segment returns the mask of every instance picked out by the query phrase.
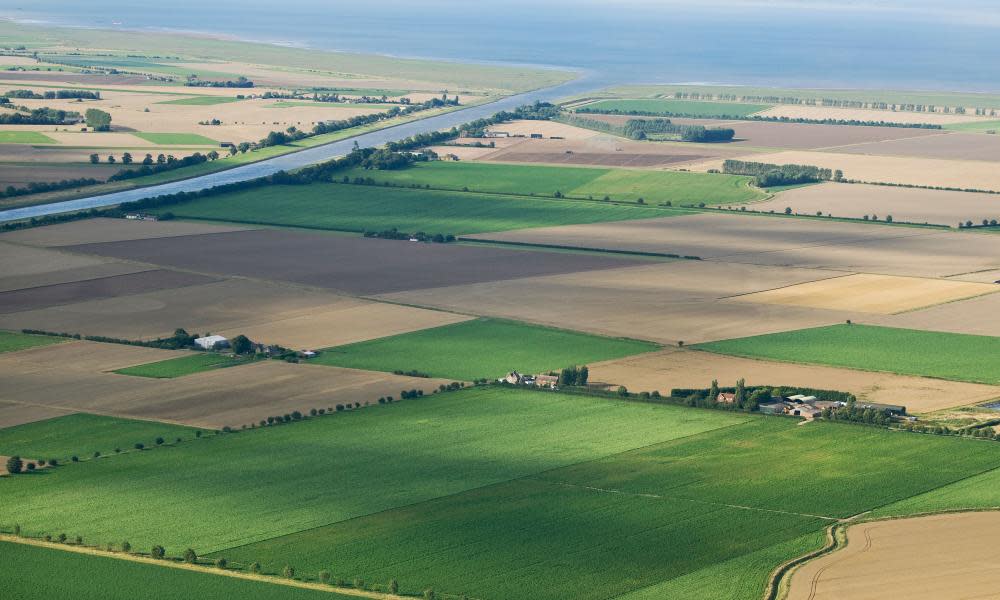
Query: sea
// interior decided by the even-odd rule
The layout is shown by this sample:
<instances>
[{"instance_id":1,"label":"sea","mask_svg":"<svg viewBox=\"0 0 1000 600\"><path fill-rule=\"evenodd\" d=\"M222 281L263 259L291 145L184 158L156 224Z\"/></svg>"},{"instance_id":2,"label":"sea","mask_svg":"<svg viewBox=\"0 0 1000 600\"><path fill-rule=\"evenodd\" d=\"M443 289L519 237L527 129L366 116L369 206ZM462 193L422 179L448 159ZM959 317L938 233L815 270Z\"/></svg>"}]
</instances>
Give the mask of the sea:
<instances>
[{"instance_id":1,"label":"sea","mask_svg":"<svg viewBox=\"0 0 1000 600\"><path fill-rule=\"evenodd\" d=\"M207 33L282 45L458 61L552 66L589 72L608 83L691 83L794 87L939 90L1000 92L1000 0L709 0L447 0L170 0L166 3L109 0L0 0L0 17L65 26Z\"/></svg>"}]
</instances>

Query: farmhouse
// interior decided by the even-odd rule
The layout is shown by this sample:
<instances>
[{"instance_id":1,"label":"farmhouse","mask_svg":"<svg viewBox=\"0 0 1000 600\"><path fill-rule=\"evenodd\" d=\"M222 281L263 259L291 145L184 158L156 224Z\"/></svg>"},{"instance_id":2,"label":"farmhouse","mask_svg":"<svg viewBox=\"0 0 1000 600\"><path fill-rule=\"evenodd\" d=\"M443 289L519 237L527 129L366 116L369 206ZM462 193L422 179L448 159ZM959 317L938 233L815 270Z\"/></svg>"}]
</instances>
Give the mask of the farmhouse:
<instances>
[{"instance_id":1,"label":"farmhouse","mask_svg":"<svg viewBox=\"0 0 1000 600\"><path fill-rule=\"evenodd\" d=\"M822 410L813 406L806 404L796 405L789 406L787 414L794 416L800 416L809 419L814 419L820 417L822 414Z\"/></svg>"},{"instance_id":2,"label":"farmhouse","mask_svg":"<svg viewBox=\"0 0 1000 600\"><path fill-rule=\"evenodd\" d=\"M534 381L535 385L542 387L546 387L555 388L558 383L558 377L553 375L545 375L544 374L535 376Z\"/></svg>"},{"instance_id":3,"label":"farmhouse","mask_svg":"<svg viewBox=\"0 0 1000 600\"><path fill-rule=\"evenodd\" d=\"M734 393L727 392L723 392L718 394L716 401L723 404L734 404L736 397Z\"/></svg>"},{"instance_id":4,"label":"farmhouse","mask_svg":"<svg viewBox=\"0 0 1000 600\"><path fill-rule=\"evenodd\" d=\"M212 336L199 337L194 340L194 345L205 350L215 350L215 349L228 347L229 343L228 339L220 335L210 335Z\"/></svg>"}]
</instances>

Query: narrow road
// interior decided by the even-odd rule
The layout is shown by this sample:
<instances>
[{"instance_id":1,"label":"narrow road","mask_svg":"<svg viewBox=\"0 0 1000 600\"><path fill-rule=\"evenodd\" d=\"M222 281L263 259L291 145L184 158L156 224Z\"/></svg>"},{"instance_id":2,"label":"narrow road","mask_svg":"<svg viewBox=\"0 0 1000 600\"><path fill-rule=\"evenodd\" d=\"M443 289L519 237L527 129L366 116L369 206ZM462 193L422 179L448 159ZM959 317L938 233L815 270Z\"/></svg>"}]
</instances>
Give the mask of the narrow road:
<instances>
[{"instance_id":1,"label":"narrow road","mask_svg":"<svg viewBox=\"0 0 1000 600\"><path fill-rule=\"evenodd\" d=\"M591 75L586 75L568 83L504 98L492 103L472 107L363 134L328 144L189 179L84 198L0 211L0 222L22 219L79 210L108 206L154 196L183 192L192 192L219 185L247 180L269 175L281 170L291 170L346 155L356 143L363 147L375 147L420 133L445 129L494 114L499 111L538 101L548 101L598 88L601 84Z\"/></svg>"}]
</instances>

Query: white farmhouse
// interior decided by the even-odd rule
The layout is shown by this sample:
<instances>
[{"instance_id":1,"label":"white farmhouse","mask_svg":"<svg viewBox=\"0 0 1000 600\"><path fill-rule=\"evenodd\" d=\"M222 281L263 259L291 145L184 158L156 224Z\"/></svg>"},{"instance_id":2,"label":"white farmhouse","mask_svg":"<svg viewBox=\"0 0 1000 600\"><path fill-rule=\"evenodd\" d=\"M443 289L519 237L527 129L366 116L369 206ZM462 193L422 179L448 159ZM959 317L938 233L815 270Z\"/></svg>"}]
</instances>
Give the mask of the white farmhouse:
<instances>
[{"instance_id":1,"label":"white farmhouse","mask_svg":"<svg viewBox=\"0 0 1000 600\"><path fill-rule=\"evenodd\" d=\"M229 342L228 339L220 335L213 335L209 336L194 339L194 345L205 350L214 350L218 348L224 348L229 346Z\"/></svg>"}]
</instances>

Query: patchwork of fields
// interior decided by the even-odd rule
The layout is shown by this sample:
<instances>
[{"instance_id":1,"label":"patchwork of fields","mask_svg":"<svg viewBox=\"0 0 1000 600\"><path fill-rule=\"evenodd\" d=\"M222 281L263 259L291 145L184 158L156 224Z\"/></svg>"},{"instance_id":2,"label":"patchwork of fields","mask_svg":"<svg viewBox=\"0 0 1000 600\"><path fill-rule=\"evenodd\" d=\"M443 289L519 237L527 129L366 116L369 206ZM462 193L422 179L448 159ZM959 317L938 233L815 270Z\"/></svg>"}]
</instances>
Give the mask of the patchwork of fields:
<instances>
[{"instance_id":1,"label":"patchwork of fields","mask_svg":"<svg viewBox=\"0 0 1000 600\"><path fill-rule=\"evenodd\" d=\"M0 480L7 502L0 510L0 524L19 523L29 533L65 531L94 543L127 539L140 550L158 542L175 555L188 545L209 558L226 557L236 569L258 561L270 575L294 564L298 580L313 581L324 568L343 580L399 581L401 591L414 594L426 589L481 598L565 598L565 582L572 582L575 597L599 599L622 595L641 599L668 590L686 598L756 598L772 568L790 556L819 545L822 530L837 519L969 481L1000 464L1000 447L968 440L889 433L878 429L819 423L800 428L794 420L499 388L464 391L311 419L290 425L192 439L188 431L182 442L59 467L44 475ZM62 437L0 438L0 450L9 451L30 443L37 453L68 450L67 439L87 448L108 446L112 437L126 435L127 421ZM64 423L53 421L23 428L22 433L58 431ZM803 459L798 461L772 461L775 446ZM140 517L124 508L137 501L147 508ZM334 484L329 475L336 472L337 495L316 493ZM282 460L259 461L260 452Z\"/></svg>"}]
</instances>

